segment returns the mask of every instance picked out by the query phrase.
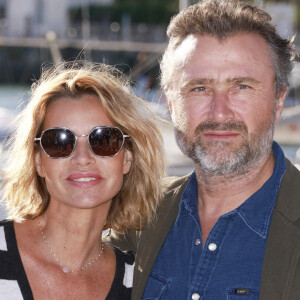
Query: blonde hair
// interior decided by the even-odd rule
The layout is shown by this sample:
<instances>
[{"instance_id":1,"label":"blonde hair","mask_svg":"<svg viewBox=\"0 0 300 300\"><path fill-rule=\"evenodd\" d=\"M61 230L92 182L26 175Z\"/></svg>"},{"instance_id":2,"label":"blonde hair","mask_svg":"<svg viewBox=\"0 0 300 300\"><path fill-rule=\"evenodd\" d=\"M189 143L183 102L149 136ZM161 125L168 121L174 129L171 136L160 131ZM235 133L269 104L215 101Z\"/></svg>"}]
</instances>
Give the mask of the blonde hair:
<instances>
[{"instance_id":1,"label":"blonde hair","mask_svg":"<svg viewBox=\"0 0 300 300\"><path fill-rule=\"evenodd\" d=\"M159 131L147 113L146 106L143 101L129 92L129 82L121 73L111 66L100 64L89 64L85 62L73 62L60 65L43 71L40 80L32 84L30 101L22 112L17 116L15 132L10 141L9 158L6 168L3 172L4 178L4 199L9 212L9 219L13 220L24 219L34 219L46 211L50 198L44 179L39 176L35 169L34 158L36 151L41 151L34 143L34 138L40 136L45 116L49 103L63 97L76 98L86 95L93 95L98 98L108 116L114 124L131 137L124 145L133 154L133 160L130 172L124 176L123 186L120 191L113 199L107 219L107 227L111 228L118 232L124 232L130 229L142 229L152 218L155 210L160 200L160 181L164 171L163 142Z\"/></svg>"}]
</instances>

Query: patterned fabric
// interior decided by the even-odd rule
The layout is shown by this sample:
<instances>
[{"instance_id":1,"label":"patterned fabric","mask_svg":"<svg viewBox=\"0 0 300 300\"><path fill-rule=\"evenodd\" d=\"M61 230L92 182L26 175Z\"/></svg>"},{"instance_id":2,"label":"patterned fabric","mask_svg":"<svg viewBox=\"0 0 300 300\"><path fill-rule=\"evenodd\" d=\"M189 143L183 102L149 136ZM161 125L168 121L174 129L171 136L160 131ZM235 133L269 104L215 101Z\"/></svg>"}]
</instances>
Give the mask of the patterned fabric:
<instances>
[{"instance_id":1,"label":"patterned fabric","mask_svg":"<svg viewBox=\"0 0 300 300\"><path fill-rule=\"evenodd\" d=\"M0 224L0 300L33 300L33 296L21 259L18 249L15 234L13 223L10 221L1 221ZM116 270L114 279L106 300L116 300L114 299L130 300L133 279L134 259L133 253L129 252L123 252L116 248L114 248L116 259Z\"/></svg>"}]
</instances>

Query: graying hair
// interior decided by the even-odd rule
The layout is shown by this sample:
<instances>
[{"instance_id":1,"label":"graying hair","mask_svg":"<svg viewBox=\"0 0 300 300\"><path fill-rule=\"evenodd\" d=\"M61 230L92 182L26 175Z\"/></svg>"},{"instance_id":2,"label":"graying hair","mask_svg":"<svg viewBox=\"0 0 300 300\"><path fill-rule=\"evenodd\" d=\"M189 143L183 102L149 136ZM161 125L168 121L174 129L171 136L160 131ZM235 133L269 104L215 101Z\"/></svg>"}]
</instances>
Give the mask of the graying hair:
<instances>
[{"instance_id":1,"label":"graying hair","mask_svg":"<svg viewBox=\"0 0 300 300\"><path fill-rule=\"evenodd\" d=\"M163 88L168 88L171 79L170 68L172 61L172 53L182 42L189 34L207 35L212 36L222 40L240 33L254 33L259 35L265 39L271 51L270 59L273 65L275 76L275 93L277 98L281 91L289 87L289 77L294 65L295 53L293 38L289 39L284 39L279 36L275 26L271 24L271 17L268 13L254 5L236 0L204 0L189 7L173 17L167 29L167 35L169 39L169 44L163 56L161 63L161 84Z\"/></svg>"}]
</instances>

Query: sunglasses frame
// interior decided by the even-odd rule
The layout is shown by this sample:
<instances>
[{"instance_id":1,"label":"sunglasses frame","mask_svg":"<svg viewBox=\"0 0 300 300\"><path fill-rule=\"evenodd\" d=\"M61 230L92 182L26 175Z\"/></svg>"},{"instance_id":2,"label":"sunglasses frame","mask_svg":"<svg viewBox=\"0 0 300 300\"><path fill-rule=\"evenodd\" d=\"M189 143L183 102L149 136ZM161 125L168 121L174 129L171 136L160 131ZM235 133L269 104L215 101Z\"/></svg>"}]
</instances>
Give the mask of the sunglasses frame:
<instances>
[{"instance_id":1,"label":"sunglasses frame","mask_svg":"<svg viewBox=\"0 0 300 300\"><path fill-rule=\"evenodd\" d=\"M45 152L46 156L52 159L60 159L67 158L71 156L75 150L77 145L77 139L80 137L86 137L87 139L87 143L89 148L94 155L98 157L113 157L119 154L123 147L125 143L126 138L130 138L130 136L123 133L123 131L117 127L113 126L96 126L90 130L89 134L76 135L74 131L67 127L54 127L48 128L42 132L39 138L34 138L34 142L39 142L41 149ZM48 131L54 129L58 129L69 130L75 137L75 142L72 151L68 156L58 157L53 157L49 155L48 154L43 147L42 142L42 138L44 133ZM98 128L103 129L109 128L111 129L115 129L119 130L122 135L123 139L122 144L118 152L112 155L105 155L103 156L95 154L91 147L89 140L89 137L92 132Z\"/></svg>"}]
</instances>

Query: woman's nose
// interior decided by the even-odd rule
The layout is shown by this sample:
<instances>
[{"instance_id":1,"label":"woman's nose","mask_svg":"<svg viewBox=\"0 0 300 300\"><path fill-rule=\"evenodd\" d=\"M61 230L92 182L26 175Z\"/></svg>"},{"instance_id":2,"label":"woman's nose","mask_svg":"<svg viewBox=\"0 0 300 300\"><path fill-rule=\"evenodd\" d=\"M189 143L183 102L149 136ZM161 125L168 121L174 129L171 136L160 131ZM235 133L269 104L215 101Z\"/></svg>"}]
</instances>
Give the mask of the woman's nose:
<instances>
[{"instance_id":1,"label":"woman's nose","mask_svg":"<svg viewBox=\"0 0 300 300\"><path fill-rule=\"evenodd\" d=\"M73 153L71 157L71 162L75 164L82 165L86 165L95 163L96 160L94 155L89 147L87 140L87 136L78 136L76 146Z\"/></svg>"}]
</instances>

